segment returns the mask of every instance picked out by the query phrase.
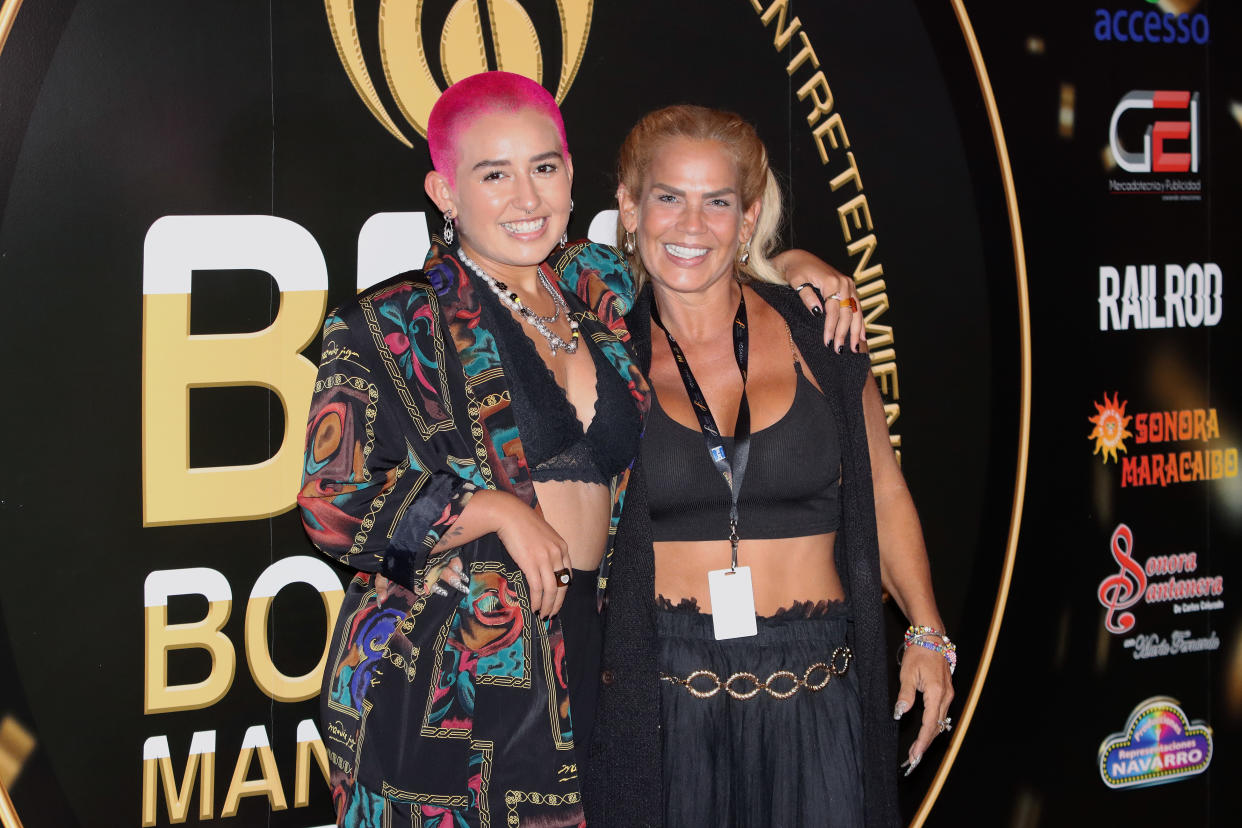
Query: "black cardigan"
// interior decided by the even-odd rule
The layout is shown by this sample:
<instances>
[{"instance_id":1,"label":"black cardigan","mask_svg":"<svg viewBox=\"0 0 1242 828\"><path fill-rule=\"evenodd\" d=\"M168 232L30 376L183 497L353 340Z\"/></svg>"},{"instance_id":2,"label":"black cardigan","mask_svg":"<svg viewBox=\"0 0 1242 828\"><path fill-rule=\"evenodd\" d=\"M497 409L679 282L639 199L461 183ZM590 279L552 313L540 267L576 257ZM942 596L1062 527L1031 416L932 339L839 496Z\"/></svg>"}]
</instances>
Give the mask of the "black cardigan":
<instances>
[{"instance_id":1,"label":"black cardigan","mask_svg":"<svg viewBox=\"0 0 1242 828\"><path fill-rule=\"evenodd\" d=\"M587 820L591 828L663 825L660 733L660 692L655 646L654 563L645 478L639 462L631 476L617 537L604 619L604 639L600 694L584 789ZM869 455L861 402L863 383L871 380L869 357L850 353L832 354L822 343L822 317L811 317L794 292L782 287L753 282L750 287L785 318L802 356L830 404L842 447L842 523L835 542L835 559L854 616L854 650L861 697L864 798L868 828L898 826L896 726L891 715L876 527ZM649 371L651 360L650 287L643 290L626 320L640 369Z\"/></svg>"}]
</instances>

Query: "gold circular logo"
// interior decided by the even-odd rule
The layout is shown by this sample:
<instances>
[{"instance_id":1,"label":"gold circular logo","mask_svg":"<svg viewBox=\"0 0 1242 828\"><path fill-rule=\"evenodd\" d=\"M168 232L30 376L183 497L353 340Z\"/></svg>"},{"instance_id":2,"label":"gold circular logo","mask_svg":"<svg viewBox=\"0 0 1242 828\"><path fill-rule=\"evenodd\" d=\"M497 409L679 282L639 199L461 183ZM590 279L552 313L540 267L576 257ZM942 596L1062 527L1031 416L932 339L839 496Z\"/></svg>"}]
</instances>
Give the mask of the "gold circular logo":
<instances>
[{"instance_id":1,"label":"gold circular logo","mask_svg":"<svg viewBox=\"0 0 1242 828\"><path fill-rule=\"evenodd\" d=\"M489 69L486 47L491 46L497 69L513 72L543 83L543 55L538 30L519 0L486 0L486 24L482 11L483 0L455 0L439 34L440 71L449 84ZM387 86L404 120L425 138L427 116L442 90L429 65L423 23L426 0L381 0L379 10L379 41L381 60ZM326 14L340 60L358 94L379 123L406 146L413 146L380 99L361 49L353 0L325 0ZM562 57L555 97L558 104L563 101L582 63L592 16L594 0L557 0L562 52Z\"/></svg>"}]
</instances>

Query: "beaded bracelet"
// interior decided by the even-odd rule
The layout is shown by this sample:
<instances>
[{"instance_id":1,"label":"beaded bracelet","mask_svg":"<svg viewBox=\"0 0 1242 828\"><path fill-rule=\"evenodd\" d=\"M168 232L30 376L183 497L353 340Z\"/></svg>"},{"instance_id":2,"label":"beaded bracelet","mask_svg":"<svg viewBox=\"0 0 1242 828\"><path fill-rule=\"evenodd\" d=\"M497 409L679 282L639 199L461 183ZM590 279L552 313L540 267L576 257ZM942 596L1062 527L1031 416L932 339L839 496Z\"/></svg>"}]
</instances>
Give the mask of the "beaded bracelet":
<instances>
[{"instance_id":1,"label":"beaded bracelet","mask_svg":"<svg viewBox=\"0 0 1242 828\"><path fill-rule=\"evenodd\" d=\"M903 650L915 645L938 652L942 655L949 667L951 677L955 671L957 663L956 647L947 635L931 627L921 625L917 626L911 625L905 632ZM926 639L933 636L940 639L939 643Z\"/></svg>"}]
</instances>

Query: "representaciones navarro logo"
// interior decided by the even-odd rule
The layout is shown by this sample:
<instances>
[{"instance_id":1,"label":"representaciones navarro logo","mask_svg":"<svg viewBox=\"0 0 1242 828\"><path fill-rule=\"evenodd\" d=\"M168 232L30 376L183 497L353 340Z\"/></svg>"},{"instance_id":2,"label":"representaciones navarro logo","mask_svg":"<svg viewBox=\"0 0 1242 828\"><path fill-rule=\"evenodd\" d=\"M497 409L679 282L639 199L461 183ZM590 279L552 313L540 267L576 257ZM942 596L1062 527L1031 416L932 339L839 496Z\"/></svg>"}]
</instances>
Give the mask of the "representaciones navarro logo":
<instances>
[{"instance_id":1,"label":"representaciones navarro logo","mask_svg":"<svg viewBox=\"0 0 1242 828\"><path fill-rule=\"evenodd\" d=\"M1140 177L1129 179L1110 176L1108 189L1115 194L1138 194L1159 195L1166 201L1202 201L1202 182L1198 177L1200 170L1200 96L1196 90L1133 90L1123 95L1111 113L1108 136L1110 152L1120 170ZM1138 114L1147 110L1158 110L1161 117L1154 120L1150 115ZM1190 174L1195 177L1175 177L1176 173Z\"/></svg>"},{"instance_id":2,"label":"representaciones navarro logo","mask_svg":"<svg viewBox=\"0 0 1242 828\"><path fill-rule=\"evenodd\" d=\"M1103 265L1099 269L1099 330L1141 330L1189 327L1212 327L1219 323L1223 314L1223 281L1221 268L1215 263L1192 263L1187 265L1165 264L1162 268L1156 264L1127 265L1122 269Z\"/></svg>"},{"instance_id":3,"label":"representaciones navarro logo","mask_svg":"<svg viewBox=\"0 0 1242 828\"><path fill-rule=\"evenodd\" d=\"M1152 9L1130 8L1113 10L1100 8L1095 11L1093 32L1096 40L1126 43L1194 44L1203 45L1210 41L1210 23L1205 13L1169 12L1161 13ZM1148 0L1149 5L1156 0Z\"/></svg>"},{"instance_id":4,"label":"representaciones navarro logo","mask_svg":"<svg viewBox=\"0 0 1242 828\"><path fill-rule=\"evenodd\" d=\"M1131 713L1123 731L1109 736L1103 741L1098 751L1099 769L1104 784L1113 789L1146 786L1172 782L1205 772L1210 763L1213 752L1213 730L1202 721L1191 722L1175 699L1168 697L1153 697L1139 703Z\"/></svg>"},{"instance_id":5,"label":"representaciones navarro logo","mask_svg":"<svg viewBox=\"0 0 1242 828\"><path fill-rule=\"evenodd\" d=\"M1215 408L1127 413L1128 401L1121 400L1118 392L1110 399L1106 392L1102 402L1093 402L1097 414L1087 418L1093 427L1087 438L1094 443L1093 455L1100 455L1104 463L1121 461L1121 487L1167 485L1236 477L1238 473L1238 452L1236 446L1215 447L1207 445L1221 438L1219 419ZM1171 451L1163 450L1164 444L1199 443L1201 447ZM1131 438L1138 447L1161 446L1145 453L1130 453L1126 444Z\"/></svg>"}]
</instances>

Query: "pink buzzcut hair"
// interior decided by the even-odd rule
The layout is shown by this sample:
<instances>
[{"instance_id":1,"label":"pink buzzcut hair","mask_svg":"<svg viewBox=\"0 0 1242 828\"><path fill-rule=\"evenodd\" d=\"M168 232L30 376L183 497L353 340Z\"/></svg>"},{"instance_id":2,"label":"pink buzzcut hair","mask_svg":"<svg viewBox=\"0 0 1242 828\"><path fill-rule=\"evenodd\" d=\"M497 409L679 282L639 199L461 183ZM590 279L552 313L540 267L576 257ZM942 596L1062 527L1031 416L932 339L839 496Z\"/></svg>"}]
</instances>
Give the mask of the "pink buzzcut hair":
<instances>
[{"instance_id":1,"label":"pink buzzcut hair","mask_svg":"<svg viewBox=\"0 0 1242 828\"><path fill-rule=\"evenodd\" d=\"M444 91L432 108L428 121L427 138L433 167L454 186L458 138L479 116L499 112L514 112L524 109L531 109L549 118L557 128L563 153L569 154L562 115L552 95L538 83L522 75L501 71L489 71L464 78Z\"/></svg>"}]
</instances>

